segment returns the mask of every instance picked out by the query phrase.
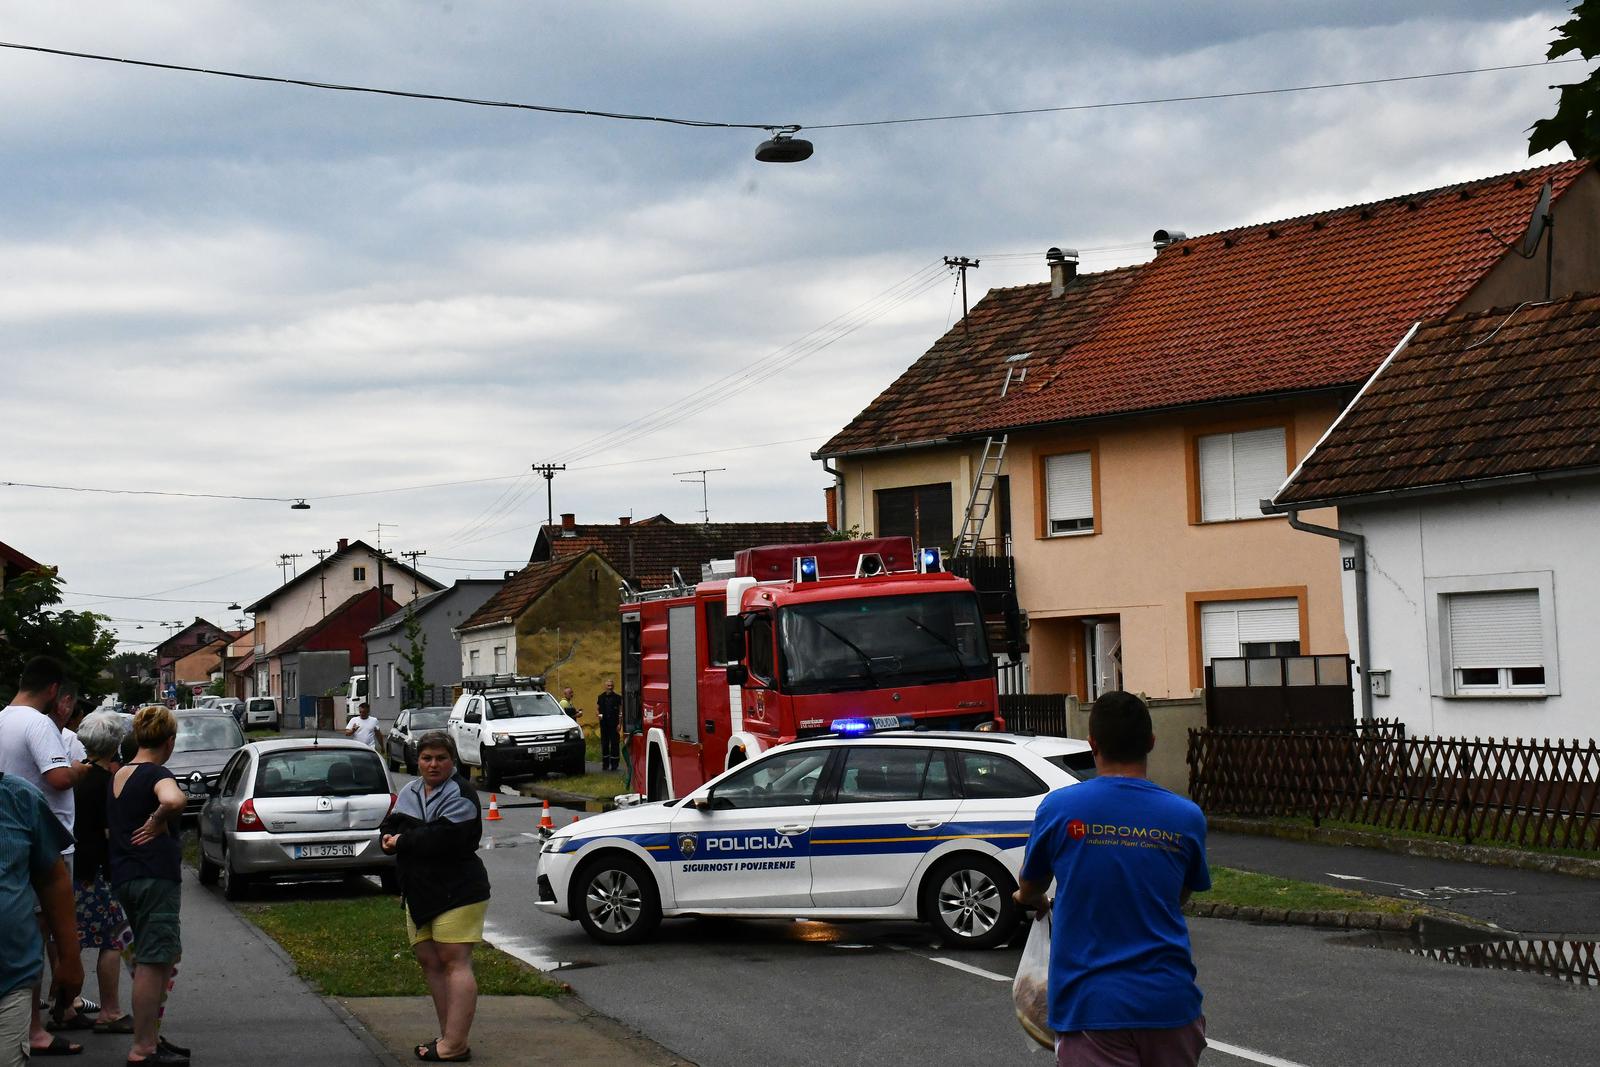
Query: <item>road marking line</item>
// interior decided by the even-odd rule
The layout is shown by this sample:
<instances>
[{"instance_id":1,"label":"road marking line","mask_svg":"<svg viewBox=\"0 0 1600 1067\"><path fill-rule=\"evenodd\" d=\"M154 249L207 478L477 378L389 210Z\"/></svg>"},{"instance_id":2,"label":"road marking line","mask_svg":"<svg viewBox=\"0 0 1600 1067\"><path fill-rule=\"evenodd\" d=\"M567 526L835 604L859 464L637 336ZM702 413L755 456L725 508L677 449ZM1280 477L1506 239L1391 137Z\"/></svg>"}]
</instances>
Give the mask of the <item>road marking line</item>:
<instances>
[{"instance_id":1,"label":"road marking line","mask_svg":"<svg viewBox=\"0 0 1600 1067\"><path fill-rule=\"evenodd\" d=\"M569 961L561 961L546 955L547 949L537 943L525 942L520 939L504 934L491 923L485 922L484 927L484 939L495 947L541 971L550 972L566 966Z\"/></svg>"},{"instance_id":2,"label":"road marking line","mask_svg":"<svg viewBox=\"0 0 1600 1067\"><path fill-rule=\"evenodd\" d=\"M996 973L952 959L940 957L927 957L933 962L945 965L958 970L995 981L1007 983L1013 982L1013 977Z\"/></svg>"},{"instance_id":3,"label":"road marking line","mask_svg":"<svg viewBox=\"0 0 1600 1067\"><path fill-rule=\"evenodd\" d=\"M1272 1067L1305 1067L1304 1064L1257 1051L1214 1040L1208 1036L1206 1040L1207 1048L1212 1050Z\"/></svg>"}]
</instances>

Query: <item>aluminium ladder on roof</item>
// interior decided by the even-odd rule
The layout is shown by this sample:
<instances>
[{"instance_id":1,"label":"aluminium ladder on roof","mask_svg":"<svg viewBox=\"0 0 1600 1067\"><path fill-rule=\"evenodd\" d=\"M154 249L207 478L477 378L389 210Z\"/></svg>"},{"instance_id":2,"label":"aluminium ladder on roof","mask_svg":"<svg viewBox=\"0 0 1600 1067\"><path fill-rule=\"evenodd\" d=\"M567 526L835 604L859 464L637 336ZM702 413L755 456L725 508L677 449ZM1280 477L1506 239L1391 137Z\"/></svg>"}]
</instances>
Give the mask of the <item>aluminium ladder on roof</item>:
<instances>
[{"instance_id":1,"label":"aluminium ladder on roof","mask_svg":"<svg viewBox=\"0 0 1600 1067\"><path fill-rule=\"evenodd\" d=\"M975 553L992 506L1004 460L1009 435L990 437L986 441L961 528L955 542L954 555L958 557Z\"/></svg>"}]
</instances>

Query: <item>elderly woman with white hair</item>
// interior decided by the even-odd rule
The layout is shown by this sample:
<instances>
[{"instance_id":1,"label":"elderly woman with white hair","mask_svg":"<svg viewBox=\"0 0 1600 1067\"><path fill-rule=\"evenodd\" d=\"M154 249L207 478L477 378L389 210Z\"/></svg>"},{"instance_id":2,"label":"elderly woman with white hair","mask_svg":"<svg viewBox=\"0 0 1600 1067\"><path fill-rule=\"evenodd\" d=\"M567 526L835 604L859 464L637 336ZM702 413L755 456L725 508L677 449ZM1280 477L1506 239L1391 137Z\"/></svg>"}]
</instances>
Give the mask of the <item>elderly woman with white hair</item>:
<instances>
[{"instance_id":1,"label":"elderly woman with white hair","mask_svg":"<svg viewBox=\"0 0 1600 1067\"><path fill-rule=\"evenodd\" d=\"M98 949L96 968L101 1011L93 1026L94 1032L132 1034L132 1016L121 1009L119 992L121 953L132 941L132 932L124 912L113 893L108 871L107 796L112 777L122 764L120 749L131 728L127 717L113 712L96 712L85 718L76 733L85 753L88 770L75 786L76 817L74 831L77 848L74 874L78 929L81 947Z\"/></svg>"}]
</instances>

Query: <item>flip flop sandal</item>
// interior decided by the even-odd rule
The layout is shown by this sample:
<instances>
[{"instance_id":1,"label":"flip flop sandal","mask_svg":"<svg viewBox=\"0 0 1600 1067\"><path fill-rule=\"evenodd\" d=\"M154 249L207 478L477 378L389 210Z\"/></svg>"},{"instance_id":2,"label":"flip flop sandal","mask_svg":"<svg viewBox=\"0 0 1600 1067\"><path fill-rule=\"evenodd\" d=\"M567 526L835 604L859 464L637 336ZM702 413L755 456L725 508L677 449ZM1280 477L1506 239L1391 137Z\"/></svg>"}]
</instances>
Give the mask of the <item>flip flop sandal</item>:
<instances>
[{"instance_id":1,"label":"flip flop sandal","mask_svg":"<svg viewBox=\"0 0 1600 1067\"><path fill-rule=\"evenodd\" d=\"M467 1062L471 1060L471 1052L470 1048L455 1056L443 1056L439 1054L437 1047L439 1038L425 1044L421 1044L415 1047L414 1054L418 1060L433 1062Z\"/></svg>"},{"instance_id":2,"label":"flip flop sandal","mask_svg":"<svg viewBox=\"0 0 1600 1067\"><path fill-rule=\"evenodd\" d=\"M46 1030L52 1032L92 1030L96 1029L96 1023L80 1011L69 1019L59 1020L52 1018L46 1021L45 1026Z\"/></svg>"},{"instance_id":3,"label":"flip flop sandal","mask_svg":"<svg viewBox=\"0 0 1600 1067\"><path fill-rule=\"evenodd\" d=\"M93 1032L100 1034L133 1034L133 1022L131 1013L125 1013L115 1019L98 1021L93 1024Z\"/></svg>"},{"instance_id":4,"label":"flip flop sandal","mask_svg":"<svg viewBox=\"0 0 1600 1067\"><path fill-rule=\"evenodd\" d=\"M80 996L76 1001L76 1008L79 1013L92 1015L97 1014L102 1010L102 1005L92 1000Z\"/></svg>"},{"instance_id":5,"label":"flip flop sandal","mask_svg":"<svg viewBox=\"0 0 1600 1067\"><path fill-rule=\"evenodd\" d=\"M70 1041L63 1037L58 1036L53 1039L50 1045L41 1048L35 1047L30 1047L29 1052L30 1057L80 1055L84 1050L83 1046Z\"/></svg>"},{"instance_id":6,"label":"flip flop sandal","mask_svg":"<svg viewBox=\"0 0 1600 1067\"><path fill-rule=\"evenodd\" d=\"M191 1056L191 1049L187 1047L175 1044L163 1036L158 1036L158 1049L174 1054L185 1057Z\"/></svg>"}]
</instances>

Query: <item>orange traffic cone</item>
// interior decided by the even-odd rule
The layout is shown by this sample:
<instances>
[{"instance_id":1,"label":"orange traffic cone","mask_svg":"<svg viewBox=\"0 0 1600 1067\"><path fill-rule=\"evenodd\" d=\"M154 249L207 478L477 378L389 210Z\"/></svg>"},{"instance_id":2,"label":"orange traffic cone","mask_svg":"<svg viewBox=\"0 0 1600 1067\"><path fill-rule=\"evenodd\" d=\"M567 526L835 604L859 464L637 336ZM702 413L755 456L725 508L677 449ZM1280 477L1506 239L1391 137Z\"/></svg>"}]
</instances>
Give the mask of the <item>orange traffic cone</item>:
<instances>
[{"instance_id":1,"label":"orange traffic cone","mask_svg":"<svg viewBox=\"0 0 1600 1067\"><path fill-rule=\"evenodd\" d=\"M550 803L547 798L543 803L541 816L538 829L539 834L543 837L548 837L555 831L550 809Z\"/></svg>"},{"instance_id":2,"label":"orange traffic cone","mask_svg":"<svg viewBox=\"0 0 1600 1067\"><path fill-rule=\"evenodd\" d=\"M503 818L499 810L497 800L497 794L492 793L488 812L485 817L485 821L499 821Z\"/></svg>"}]
</instances>

